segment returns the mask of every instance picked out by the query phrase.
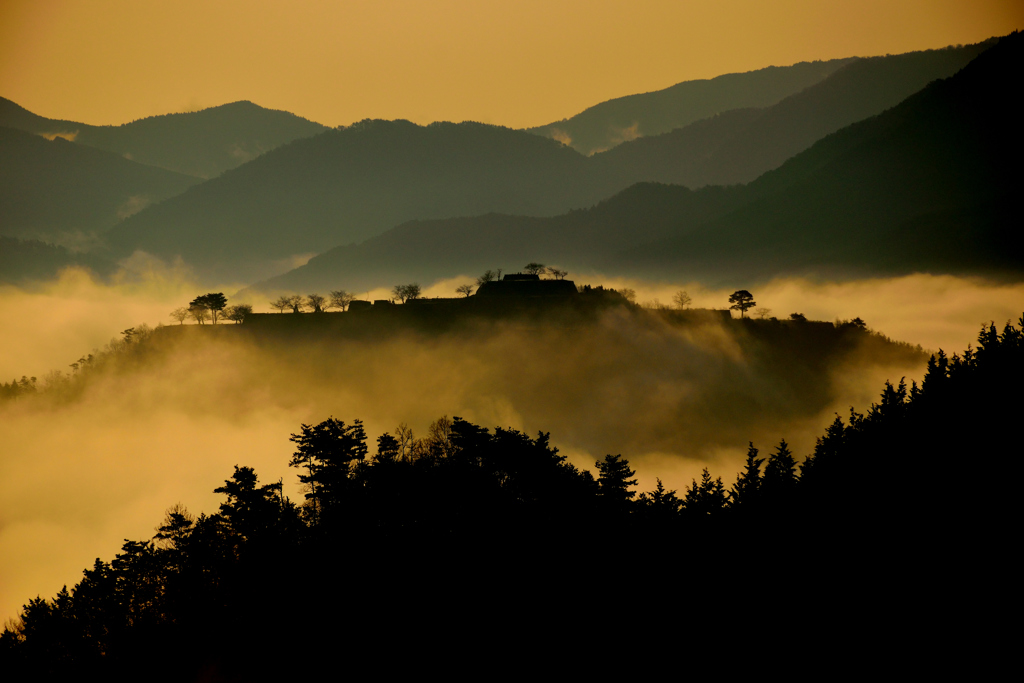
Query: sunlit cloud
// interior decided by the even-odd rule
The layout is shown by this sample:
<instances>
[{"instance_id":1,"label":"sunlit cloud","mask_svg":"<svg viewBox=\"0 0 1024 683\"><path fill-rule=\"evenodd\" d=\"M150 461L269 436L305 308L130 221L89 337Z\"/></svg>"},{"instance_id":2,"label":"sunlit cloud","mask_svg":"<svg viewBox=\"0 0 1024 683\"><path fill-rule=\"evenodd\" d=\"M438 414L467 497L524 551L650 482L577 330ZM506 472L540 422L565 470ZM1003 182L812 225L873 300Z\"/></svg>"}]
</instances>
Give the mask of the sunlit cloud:
<instances>
[{"instance_id":1,"label":"sunlit cloud","mask_svg":"<svg viewBox=\"0 0 1024 683\"><path fill-rule=\"evenodd\" d=\"M930 350L960 350L976 340L981 324L992 321L1000 326L1008 321L1016 321L1024 312L1024 283L1002 283L944 275L915 274L896 278L878 278L839 283L792 278L777 279L751 291L758 305L770 309L772 316L785 320L792 313L802 313L810 319L833 321L860 317L873 329L895 340L916 344ZM607 286L635 289L638 303L656 300L669 306L676 291L685 290L693 299L692 307L728 308L728 298L732 290L706 288L698 283L681 281L677 284L583 275L579 281L604 282Z\"/></svg>"},{"instance_id":2,"label":"sunlit cloud","mask_svg":"<svg viewBox=\"0 0 1024 683\"><path fill-rule=\"evenodd\" d=\"M122 220L140 211L150 203L150 199L141 195L133 195L120 205L117 210L118 219Z\"/></svg>"},{"instance_id":3,"label":"sunlit cloud","mask_svg":"<svg viewBox=\"0 0 1024 683\"><path fill-rule=\"evenodd\" d=\"M635 122L627 127L616 128L612 130L610 138L614 144L618 144L631 141L641 137L641 133L639 131L639 122Z\"/></svg>"},{"instance_id":4,"label":"sunlit cloud","mask_svg":"<svg viewBox=\"0 0 1024 683\"><path fill-rule=\"evenodd\" d=\"M801 457L835 415L865 409L877 399L884 380L921 379L925 357L909 348L867 344L836 358L812 386L785 383L785 370L765 362L736 328L710 324L680 328L657 322L657 315L642 324L614 310L585 331L506 324L437 337L395 334L370 343L333 339L320 344L277 344L247 340L244 325L213 336L194 326L177 327L167 315L200 293L185 267L138 253L126 261L111 285L100 284L82 270L66 270L57 281L30 290L0 288L0 381L57 370L70 374L69 364L139 323L175 325L157 333L164 341L145 363L96 375L76 393L55 401L45 397L0 404L0 576L0 615L13 615L30 596L53 594L64 583L74 583L96 556L111 558L124 538L148 538L168 507L180 501L196 512L215 510L219 500L212 493L238 463L253 466L265 482L284 478L289 495L300 496L288 466L291 432L329 416L364 420L371 439L405 421L420 435L441 414L456 415L484 426L550 431L553 443L579 467L590 467L607 453L625 455L636 467L642 490L653 488L655 476L680 492L705 466L729 483L740 467L749 440L767 452L784 437ZM752 291L756 301L781 319L796 311L823 321L859 317L891 338L958 351L975 338L981 321L1019 318L1024 285L921 275L844 283L779 280ZM676 291L687 290L695 307L724 308L730 292L690 284L576 277L576 282L635 289L639 301L659 300L670 305ZM423 296L449 297L475 278L467 275L423 284ZM391 298L390 289L356 293L367 299Z\"/></svg>"},{"instance_id":5,"label":"sunlit cloud","mask_svg":"<svg viewBox=\"0 0 1024 683\"><path fill-rule=\"evenodd\" d=\"M567 146L571 146L572 140L571 136L565 131L561 129L553 128L548 131L549 137Z\"/></svg>"},{"instance_id":6,"label":"sunlit cloud","mask_svg":"<svg viewBox=\"0 0 1024 683\"><path fill-rule=\"evenodd\" d=\"M74 142L78 135L78 131L71 132L48 132L40 133L40 136L50 141L52 141L57 138L61 138L70 142Z\"/></svg>"}]
</instances>

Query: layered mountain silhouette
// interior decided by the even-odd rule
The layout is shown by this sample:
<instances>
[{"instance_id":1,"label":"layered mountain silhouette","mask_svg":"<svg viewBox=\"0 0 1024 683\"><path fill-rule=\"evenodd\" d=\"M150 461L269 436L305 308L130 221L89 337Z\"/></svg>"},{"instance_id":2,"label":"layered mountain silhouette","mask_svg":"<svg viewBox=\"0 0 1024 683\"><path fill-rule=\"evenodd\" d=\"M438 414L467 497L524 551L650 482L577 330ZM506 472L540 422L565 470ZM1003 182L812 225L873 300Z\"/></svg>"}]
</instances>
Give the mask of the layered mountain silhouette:
<instances>
[{"instance_id":1,"label":"layered mountain silhouette","mask_svg":"<svg viewBox=\"0 0 1024 683\"><path fill-rule=\"evenodd\" d=\"M0 234L12 237L52 236L77 232L87 233L105 230L127 216L140 210L147 205L174 196L199 183L200 179L128 160L118 155L58 138L50 140L35 134L0 126Z\"/></svg>"},{"instance_id":2,"label":"layered mountain silhouette","mask_svg":"<svg viewBox=\"0 0 1024 683\"><path fill-rule=\"evenodd\" d=\"M587 156L605 150L637 137L662 134L732 109L767 107L820 81L857 58L804 62L784 67L769 67L751 72L727 74L714 78L682 82L662 90L617 98L593 106L570 118L528 130L533 133L561 141Z\"/></svg>"},{"instance_id":3,"label":"layered mountain silhouette","mask_svg":"<svg viewBox=\"0 0 1024 683\"><path fill-rule=\"evenodd\" d=\"M587 158L553 140L506 128L475 123L436 123L423 127L406 121L367 121L293 142L126 220L109 232L109 243L122 254L138 248L163 256L181 255L204 272L227 277L244 277L267 272L267 262L296 254L322 251L338 244L363 240L410 219L476 215L494 211L530 215L550 215L593 204L631 184L605 175Z\"/></svg>"},{"instance_id":4,"label":"layered mountain silhouette","mask_svg":"<svg viewBox=\"0 0 1024 683\"><path fill-rule=\"evenodd\" d=\"M550 218L495 216L408 223L362 244L337 248L315 258L302 268L257 286L260 290L347 287L355 289L391 284L396 280L423 279L539 260L570 268L679 279L700 278L709 282L749 282L785 273L897 273L917 271L1022 273L1024 260L1012 239L1017 229L1011 201L1021 181L1019 123L1014 113L1014 85L1022 75L1022 38L1013 33L988 50L951 78L936 81L890 110L836 132L746 186L697 190L649 185L634 187L591 209Z\"/></svg>"},{"instance_id":5,"label":"layered mountain silhouette","mask_svg":"<svg viewBox=\"0 0 1024 683\"><path fill-rule=\"evenodd\" d=\"M865 273L893 273L919 271L1021 275L1024 270L1024 255L1017 245L1020 219L1016 198L1023 179L1020 160L1024 154L1015 91L1024 71L1024 35L1016 33L1005 37L951 78L936 81L887 112L840 130L746 187L749 199L745 206L694 229L635 249L609 260L609 266L652 275L674 273L712 274L727 271L763 279L777 273L828 272L838 268Z\"/></svg>"},{"instance_id":6,"label":"layered mountain silhouette","mask_svg":"<svg viewBox=\"0 0 1024 683\"><path fill-rule=\"evenodd\" d=\"M252 289L264 292L329 290L343 287L356 292L411 279L425 282L462 273L476 274L499 267L509 270L540 258L551 264L564 264L573 268L590 267L629 247L673 234L681 224L701 224L732 209L741 198L742 188L711 187L696 191L680 186L639 183L592 207L553 217L539 218L492 213L482 216L424 221L411 221L357 245L339 247L312 258L306 265L255 285Z\"/></svg>"},{"instance_id":7,"label":"layered mountain silhouette","mask_svg":"<svg viewBox=\"0 0 1024 683\"><path fill-rule=\"evenodd\" d=\"M118 126L96 126L70 121L50 119L37 115L4 98L0 98L0 125L50 137L61 136L80 144L104 150L138 162L202 178L212 178L226 170L240 165L267 151L296 139L311 136L324 131L326 127L287 112L265 109L245 100L193 112L148 117Z\"/></svg>"},{"instance_id":8,"label":"layered mountain silhouette","mask_svg":"<svg viewBox=\"0 0 1024 683\"><path fill-rule=\"evenodd\" d=\"M281 269L280 260L365 240L403 222L495 213L546 216L592 205L639 181L677 182L693 168L692 159L712 159L715 173L743 177L776 165L822 136L852 121L879 112L923 86L934 76L951 75L982 48L972 47L854 61L821 82L767 110L733 110L670 135L635 141L589 158L554 141L520 131L472 123L443 123L421 126L402 121L369 121L293 142L167 202L139 213L115 228L108 237L117 254L140 248L165 257L182 256L206 275L250 280Z\"/></svg>"},{"instance_id":9,"label":"layered mountain silhouette","mask_svg":"<svg viewBox=\"0 0 1024 683\"><path fill-rule=\"evenodd\" d=\"M595 156L594 161L643 180L680 184L692 187L748 183L840 128L874 115L894 106L932 81L953 75L996 41L991 40L974 45L855 60L843 66L823 80L764 109L739 109L726 112L665 134L637 139Z\"/></svg>"}]
</instances>

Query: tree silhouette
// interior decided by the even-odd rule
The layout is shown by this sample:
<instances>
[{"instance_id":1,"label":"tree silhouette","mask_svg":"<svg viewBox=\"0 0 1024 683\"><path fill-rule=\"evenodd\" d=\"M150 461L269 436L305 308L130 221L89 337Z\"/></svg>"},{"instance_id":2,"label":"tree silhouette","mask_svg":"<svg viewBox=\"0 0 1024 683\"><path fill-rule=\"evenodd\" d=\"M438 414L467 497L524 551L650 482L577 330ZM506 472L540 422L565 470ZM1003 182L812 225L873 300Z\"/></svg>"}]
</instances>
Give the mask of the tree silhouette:
<instances>
[{"instance_id":1,"label":"tree silhouette","mask_svg":"<svg viewBox=\"0 0 1024 683\"><path fill-rule=\"evenodd\" d=\"M210 311L205 307L192 305L188 310L189 315L199 324L205 324L205 321L210 320Z\"/></svg>"},{"instance_id":2,"label":"tree silhouette","mask_svg":"<svg viewBox=\"0 0 1024 683\"><path fill-rule=\"evenodd\" d=\"M302 424L300 433L291 435L290 440L298 445L289 465L306 469L306 473L298 475L300 482L310 487L305 498L310 502L312 518L319 523L325 516L330 517L333 511L342 503L354 462L364 460L367 454L366 435L361 421L356 420L351 426L332 417L314 426Z\"/></svg>"},{"instance_id":3,"label":"tree silhouette","mask_svg":"<svg viewBox=\"0 0 1024 683\"><path fill-rule=\"evenodd\" d=\"M531 262L524 266L524 272L535 275L543 275L546 271L546 266L543 264L535 262Z\"/></svg>"},{"instance_id":4,"label":"tree silhouette","mask_svg":"<svg viewBox=\"0 0 1024 683\"><path fill-rule=\"evenodd\" d=\"M688 293L682 290L676 292L673 298L673 303L680 309L686 309L691 305L692 299Z\"/></svg>"},{"instance_id":5,"label":"tree silhouette","mask_svg":"<svg viewBox=\"0 0 1024 683\"><path fill-rule=\"evenodd\" d=\"M386 433L378 437L377 442L377 453L374 457L375 464L384 463L391 463L399 460L400 445L397 439L390 434Z\"/></svg>"},{"instance_id":6,"label":"tree silhouette","mask_svg":"<svg viewBox=\"0 0 1024 683\"><path fill-rule=\"evenodd\" d=\"M494 271L487 269L482 275L477 278L476 283L477 287L492 281L500 281L502 272L501 269Z\"/></svg>"},{"instance_id":7,"label":"tree silhouette","mask_svg":"<svg viewBox=\"0 0 1024 683\"><path fill-rule=\"evenodd\" d=\"M220 513L227 521L233 530L245 539L253 539L265 534L276 525L283 502L280 482L258 487L258 477L251 467L240 467L236 465L233 476L225 482L223 486L214 489L214 493L223 493L228 500L220 505Z\"/></svg>"},{"instance_id":8,"label":"tree silhouette","mask_svg":"<svg viewBox=\"0 0 1024 683\"><path fill-rule=\"evenodd\" d=\"M797 481L797 469L795 460L786 441L782 439L775 452L770 455L765 466L761 489L764 498L774 505L786 500L794 491Z\"/></svg>"},{"instance_id":9,"label":"tree silhouette","mask_svg":"<svg viewBox=\"0 0 1024 683\"><path fill-rule=\"evenodd\" d=\"M402 285L396 285L392 291L393 296L402 303L405 303L410 300L418 298L421 294L421 290L419 285L415 283Z\"/></svg>"},{"instance_id":10,"label":"tree silhouette","mask_svg":"<svg viewBox=\"0 0 1024 683\"><path fill-rule=\"evenodd\" d=\"M637 484L637 479L630 479L637 473L630 469L628 461L619 455L612 456L608 454L603 461L599 461L595 463L599 473L598 482L600 487L599 494L603 499L614 505L625 505L632 501L636 494L628 488Z\"/></svg>"},{"instance_id":11,"label":"tree silhouette","mask_svg":"<svg viewBox=\"0 0 1024 683\"><path fill-rule=\"evenodd\" d=\"M345 290L335 290L330 292L330 301L329 306L340 310L344 312L352 302L356 299L355 295L350 293Z\"/></svg>"},{"instance_id":12,"label":"tree silhouette","mask_svg":"<svg viewBox=\"0 0 1024 683\"><path fill-rule=\"evenodd\" d=\"M675 519L683 508L685 502L677 496L675 490L666 490L661 478L656 478L656 489L649 493L645 492L640 494L638 501L639 506L644 516L658 522L669 521Z\"/></svg>"},{"instance_id":13,"label":"tree silhouette","mask_svg":"<svg viewBox=\"0 0 1024 683\"><path fill-rule=\"evenodd\" d=\"M761 467L764 462L764 458L757 458L758 450L750 441L746 460L743 471L739 474L729 493L730 507L737 508L747 508L757 503L759 497L761 484Z\"/></svg>"},{"instance_id":14,"label":"tree silhouette","mask_svg":"<svg viewBox=\"0 0 1024 683\"><path fill-rule=\"evenodd\" d=\"M701 517L718 513L725 507L727 500L723 484L720 478L712 479L708 469L704 468L702 472L702 479L700 483L694 480L686 492L683 500L685 510L690 513Z\"/></svg>"},{"instance_id":15,"label":"tree silhouette","mask_svg":"<svg viewBox=\"0 0 1024 683\"><path fill-rule=\"evenodd\" d=\"M324 312L327 300L324 296L314 293L307 295L305 304L310 307L314 313L320 313Z\"/></svg>"},{"instance_id":16,"label":"tree silhouette","mask_svg":"<svg viewBox=\"0 0 1024 683\"><path fill-rule=\"evenodd\" d=\"M739 310L741 313L741 318L745 316L745 312L756 305L752 295L748 290L738 290L729 296L729 301L731 310Z\"/></svg>"},{"instance_id":17,"label":"tree silhouette","mask_svg":"<svg viewBox=\"0 0 1024 683\"><path fill-rule=\"evenodd\" d=\"M213 323L216 324L221 311L225 308L227 300L223 293L209 293L198 297L191 302L190 308L201 308L208 311Z\"/></svg>"},{"instance_id":18,"label":"tree silhouette","mask_svg":"<svg viewBox=\"0 0 1024 683\"><path fill-rule=\"evenodd\" d=\"M800 464L800 478L802 483L809 485L817 485L817 480L833 476L846 444L846 428L841 418L837 414L835 420L827 427L824 435L817 438L814 452Z\"/></svg>"},{"instance_id":19,"label":"tree silhouette","mask_svg":"<svg viewBox=\"0 0 1024 683\"><path fill-rule=\"evenodd\" d=\"M180 325L184 323L182 322L190 316L189 309L182 307L180 307L175 309L169 314L172 319L178 321Z\"/></svg>"},{"instance_id":20,"label":"tree silhouette","mask_svg":"<svg viewBox=\"0 0 1024 683\"><path fill-rule=\"evenodd\" d=\"M246 304L240 304L236 305L230 306L225 309L225 318L233 321L237 324L241 324L247 316L253 313L253 309L252 305Z\"/></svg>"},{"instance_id":21,"label":"tree silhouette","mask_svg":"<svg viewBox=\"0 0 1024 683\"><path fill-rule=\"evenodd\" d=\"M472 295L474 288L472 285L467 284L463 284L456 288L456 293L464 295L466 298Z\"/></svg>"},{"instance_id":22,"label":"tree silhouette","mask_svg":"<svg viewBox=\"0 0 1024 683\"><path fill-rule=\"evenodd\" d=\"M289 296L283 295L274 301L270 303L271 307L278 310L280 314L282 313L287 309L291 307L291 297Z\"/></svg>"}]
</instances>

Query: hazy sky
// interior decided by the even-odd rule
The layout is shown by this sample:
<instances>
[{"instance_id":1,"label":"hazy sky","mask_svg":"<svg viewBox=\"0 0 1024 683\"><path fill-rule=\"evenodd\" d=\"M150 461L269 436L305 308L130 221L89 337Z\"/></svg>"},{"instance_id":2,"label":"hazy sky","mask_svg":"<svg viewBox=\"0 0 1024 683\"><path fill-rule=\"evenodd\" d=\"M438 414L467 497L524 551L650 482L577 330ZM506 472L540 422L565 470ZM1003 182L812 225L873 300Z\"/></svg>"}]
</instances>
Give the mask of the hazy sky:
<instances>
[{"instance_id":1,"label":"hazy sky","mask_svg":"<svg viewBox=\"0 0 1024 683\"><path fill-rule=\"evenodd\" d=\"M421 123L437 120L475 120L517 127L546 124L613 97L663 88L680 81L807 60L895 53L973 42L1024 27L1024 2L1017 0L721 0L700 3L680 0L293 0L289 2L210 0L0 0L0 94L41 115L99 124L121 123L142 117L247 99L267 107L288 110L331 126L367 118L405 118Z\"/></svg>"}]
</instances>

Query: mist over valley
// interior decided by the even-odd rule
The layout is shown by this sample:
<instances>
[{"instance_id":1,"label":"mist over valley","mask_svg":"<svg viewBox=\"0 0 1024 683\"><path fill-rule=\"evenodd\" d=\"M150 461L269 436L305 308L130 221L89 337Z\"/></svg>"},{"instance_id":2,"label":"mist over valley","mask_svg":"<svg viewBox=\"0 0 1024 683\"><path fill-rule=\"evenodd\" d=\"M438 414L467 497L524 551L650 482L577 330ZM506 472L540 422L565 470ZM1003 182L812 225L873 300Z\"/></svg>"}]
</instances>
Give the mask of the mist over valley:
<instances>
[{"instance_id":1,"label":"mist over valley","mask_svg":"<svg viewBox=\"0 0 1024 683\"><path fill-rule=\"evenodd\" d=\"M571 632L641 620L618 604L592 616L607 579L680 595L657 604L682 613L688 588L733 597L755 574L776 584L800 576L794 610L837 596L884 603L902 584L876 566L918 577L931 567L951 582L965 571L949 554L996 566L988 536L1007 533L1008 504L965 480L1006 478L1024 376L1024 254L1019 247L1022 138L1015 96L1024 68L1024 36L1014 33L895 54L828 53L614 97L543 125L367 118L335 127L245 100L103 126L50 116L0 97L0 616L0 668L68 677L85 672L123 678L168 646L184 653L156 677L248 681L278 670L252 653L292 654L336 637L340 614L378 634L393 617L408 629L457 636L468 623L501 626L505 602L542 615L556 605ZM305 630L282 635L273 624L282 614ZM751 610L724 596L723 614Z\"/></svg>"}]
</instances>

